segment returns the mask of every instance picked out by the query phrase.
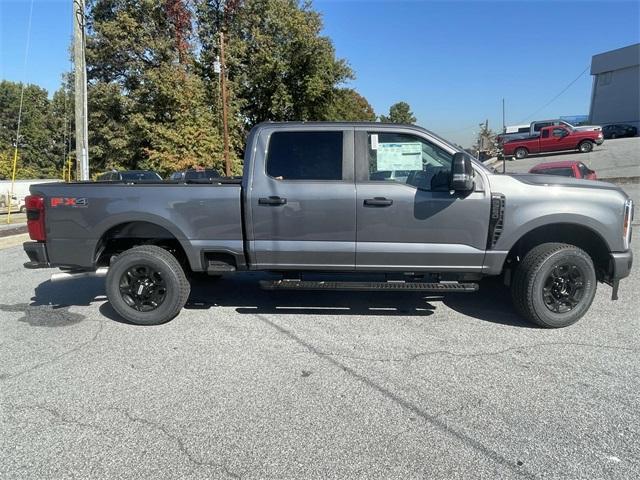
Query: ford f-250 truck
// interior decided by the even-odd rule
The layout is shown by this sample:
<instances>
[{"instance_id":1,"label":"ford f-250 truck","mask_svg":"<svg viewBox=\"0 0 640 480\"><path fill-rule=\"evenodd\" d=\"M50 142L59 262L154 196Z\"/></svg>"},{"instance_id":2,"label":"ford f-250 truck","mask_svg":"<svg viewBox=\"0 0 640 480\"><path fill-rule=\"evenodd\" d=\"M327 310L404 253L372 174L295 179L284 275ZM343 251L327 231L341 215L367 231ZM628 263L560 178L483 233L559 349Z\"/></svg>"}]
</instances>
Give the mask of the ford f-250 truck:
<instances>
[{"instance_id":1,"label":"ford f-250 truck","mask_svg":"<svg viewBox=\"0 0 640 480\"><path fill-rule=\"evenodd\" d=\"M549 126L541 129L539 135L522 139L510 140L503 144L503 154L506 156L514 156L518 159L522 159L533 153L538 153L568 150L578 150L583 153L591 152L594 145L601 145L604 141L602 131L573 130L563 126Z\"/></svg>"},{"instance_id":2,"label":"ford f-250 truck","mask_svg":"<svg viewBox=\"0 0 640 480\"><path fill-rule=\"evenodd\" d=\"M107 267L106 294L113 308L128 321L139 324L158 324L176 317L189 297L191 272L207 272L212 275L250 270L266 270L282 275L262 282L269 289L326 289L391 291L474 292L481 277L502 275L511 289L517 312L543 327L562 327L577 321L589 309L599 281L612 285L615 300L619 280L628 275L632 264L631 240L632 202L618 187L606 183L532 174L497 175L443 139L417 126L368 123L264 123L254 127L247 139L242 180L210 179L202 183L61 183L34 185L27 201L29 234L34 241L23 244L29 259L26 268L58 267L75 272ZM350 281L344 272L385 274L385 281ZM331 281L312 280L308 272L331 272Z\"/></svg>"}]
</instances>

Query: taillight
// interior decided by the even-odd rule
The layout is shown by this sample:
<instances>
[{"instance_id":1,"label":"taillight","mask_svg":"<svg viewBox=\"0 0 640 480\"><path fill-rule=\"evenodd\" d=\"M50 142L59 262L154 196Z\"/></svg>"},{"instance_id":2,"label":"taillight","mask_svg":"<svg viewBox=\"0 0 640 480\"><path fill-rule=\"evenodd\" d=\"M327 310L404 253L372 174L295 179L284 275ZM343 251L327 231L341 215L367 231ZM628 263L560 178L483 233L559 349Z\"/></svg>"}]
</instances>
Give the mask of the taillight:
<instances>
[{"instance_id":1,"label":"taillight","mask_svg":"<svg viewBox=\"0 0 640 480\"><path fill-rule=\"evenodd\" d=\"M44 206L44 198L36 195L28 195L25 199L25 204L27 212L27 225L30 238L37 241L46 241Z\"/></svg>"}]
</instances>

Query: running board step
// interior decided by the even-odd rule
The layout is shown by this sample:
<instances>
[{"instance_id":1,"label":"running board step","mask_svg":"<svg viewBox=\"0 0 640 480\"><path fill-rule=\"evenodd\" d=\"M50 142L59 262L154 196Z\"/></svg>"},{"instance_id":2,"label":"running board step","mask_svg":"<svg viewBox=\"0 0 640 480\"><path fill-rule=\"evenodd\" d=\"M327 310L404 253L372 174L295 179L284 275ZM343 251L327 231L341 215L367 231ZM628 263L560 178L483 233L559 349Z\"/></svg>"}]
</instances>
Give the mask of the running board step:
<instances>
[{"instance_id":1,"label":"running board step","mask_svg":"<svg viewBox=\"0 0 640 480\"><path fill-rule=\"evenodd\" d=\"M401 290L408 291L453 292L465 293L478 291L479 287L477 283L468 283L448 282L436 283L414 282L359 282L337 281L318 281L296 280L276 280L272 281L262 280L260 283L260 287L267 290L332 290L355 291L397 291Z\"/></svg>"},{"instance_id":2,"label":"running board step","mask_svg":"<svg viewBox=\"0 0 640 480\"><path fill-rule=\"evenodd\" d=\"M236 271L236 267L228 263L220 261L216 261L210 260L207 266L207 273L212 274Z\"/></svg>"}]
</instances>

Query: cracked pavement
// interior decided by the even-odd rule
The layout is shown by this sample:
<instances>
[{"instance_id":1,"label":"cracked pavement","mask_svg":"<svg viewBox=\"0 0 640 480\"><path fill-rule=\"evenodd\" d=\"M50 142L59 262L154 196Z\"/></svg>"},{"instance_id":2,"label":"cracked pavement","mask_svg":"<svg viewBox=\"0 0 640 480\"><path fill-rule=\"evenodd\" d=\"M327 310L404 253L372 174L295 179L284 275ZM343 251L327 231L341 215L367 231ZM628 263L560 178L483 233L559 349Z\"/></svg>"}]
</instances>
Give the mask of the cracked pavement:
<instances>
[{"instance_id":1,"label":"cracked pavement","mask_svg":"<svg viewBox=\"0 0 640 480\"><path fill-rule=\"evenodd\" d=\"M427 297L416 293L264 292L256 285L262 274L248 274L216 280L198 278L187 307L173 322L157 327L138 327L121 322L105 300L103 279L75 279L51 283L51 270L25 271L22 247L0 249L0 273L4 287L0 294L0 478L8 478L461 478L638 478L640 474L640 396L639 271L621 283L619 302L610 302L610 288L600 284L592 309L580 322L564 330L541 330L515 317L507 292L497 281L483 282L479 293ZM640 258L637 241L633 253Z\"/></svg>"}]
</instances>

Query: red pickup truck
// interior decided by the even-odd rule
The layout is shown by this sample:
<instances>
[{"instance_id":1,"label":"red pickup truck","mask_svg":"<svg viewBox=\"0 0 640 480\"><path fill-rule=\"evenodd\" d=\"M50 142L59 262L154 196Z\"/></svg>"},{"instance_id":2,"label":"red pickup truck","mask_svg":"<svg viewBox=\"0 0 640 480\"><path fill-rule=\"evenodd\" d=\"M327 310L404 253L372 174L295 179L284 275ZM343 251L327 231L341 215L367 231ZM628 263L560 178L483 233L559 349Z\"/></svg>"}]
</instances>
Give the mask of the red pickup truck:
<instances>
[{"instance_id":1,"label":"red pickup truck","mask_svg":"<svg viewBox=\"0 0 640 480\"><path fill-rule=\"evenodd\" d=\"M559 125L541 128L539 135L522 139L517 139L503 144L503 154L506 156L514 156L518 159L526 158L529 154L567 150L578 150L583 153L590 152L595 144L599 145L603 143L604 139L601 131L583 131L575 130Z\"/></svg>"}]
</instances>

